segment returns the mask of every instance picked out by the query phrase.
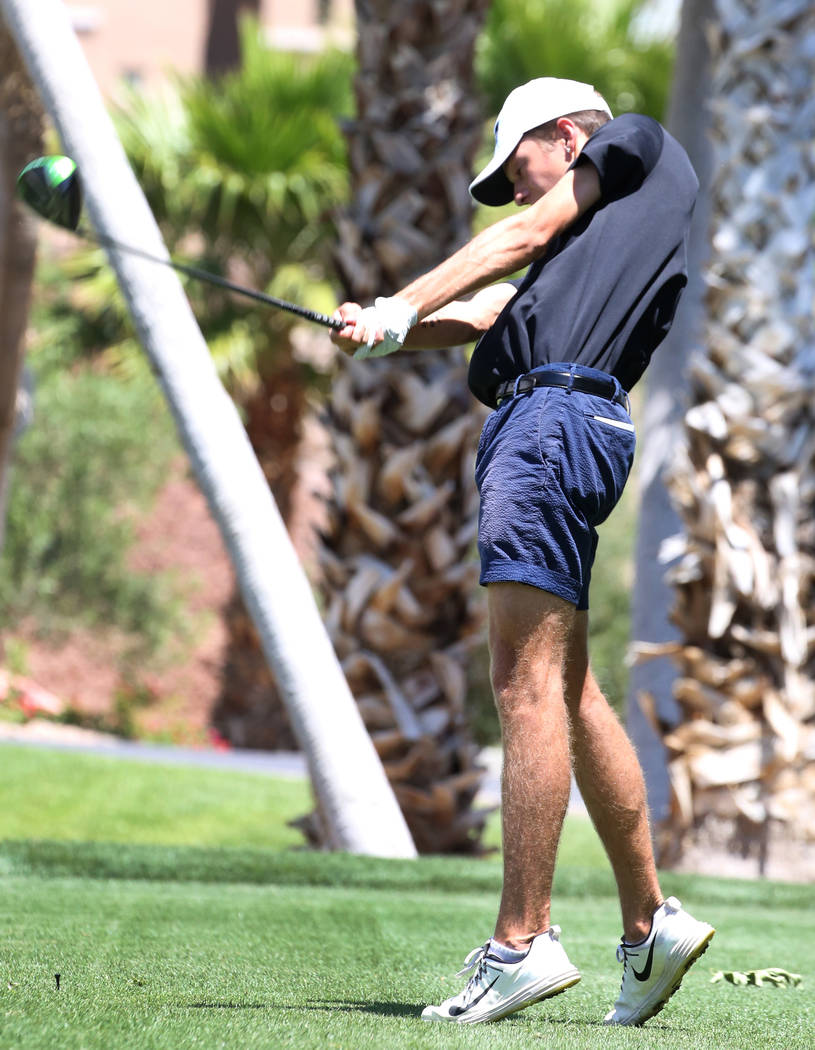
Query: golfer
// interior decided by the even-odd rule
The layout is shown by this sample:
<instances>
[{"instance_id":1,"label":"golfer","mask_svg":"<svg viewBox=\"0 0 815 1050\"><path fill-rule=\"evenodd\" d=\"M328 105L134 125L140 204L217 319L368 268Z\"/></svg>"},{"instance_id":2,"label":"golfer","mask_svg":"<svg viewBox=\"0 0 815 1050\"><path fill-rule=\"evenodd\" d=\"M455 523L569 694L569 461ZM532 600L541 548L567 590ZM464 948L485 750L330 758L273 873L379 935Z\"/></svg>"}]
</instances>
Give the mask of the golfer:
<instances>
[{"instance_id":1,"label":"golfer","mask_svg":"<svg viewBox=\"0 0 815 1050\"><path fill-rule=\"evenodd\" d=\"M466 959L469 982L459 994L423 1011L423 1020L465 1023L493 1020L563 992L581 979L550 920L551 892L556 853L569 798L572 771L614 869L621 904L623 939L616 952L624 967L620 994L604 1023L637 1026L660 1011L712 938L714 928L691 917L674 897L663 898L655 868L643 776L634 749L592 675L587 652L589 585L599 526L620 498L636 448L627 395L670 328L686 279L686 245L698 183L684 150L655 120L630 113L613 119L607 103L590 85L542 77L511 92L496 120L494 157L469 187L473 198L485 204L527 206L483 231L455 254L394 297L377 299L373 308L345 302L336 313L347 324L334 338L340 347L360 358L407 348L442 347L479 339L470 363L469 384L474 395L493 409L484 426L477 453L476 480L480 493L479 542L482 584L487 586L491 679L501 723L504 758L502 785L503 887L494 935ZM522 281L506 278L528 266Z\"/></svg>"}]
</instances>

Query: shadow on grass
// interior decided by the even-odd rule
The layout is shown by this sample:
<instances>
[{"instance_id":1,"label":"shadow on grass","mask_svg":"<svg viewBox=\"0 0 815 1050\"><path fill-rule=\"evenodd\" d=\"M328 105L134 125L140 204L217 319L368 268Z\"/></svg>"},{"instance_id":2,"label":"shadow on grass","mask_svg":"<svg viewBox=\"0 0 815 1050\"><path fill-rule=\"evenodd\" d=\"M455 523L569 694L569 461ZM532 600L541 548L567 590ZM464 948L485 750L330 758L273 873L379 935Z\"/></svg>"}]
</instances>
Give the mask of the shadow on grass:
<instances>
[{"instance_id":1,"label":"shadow on grass","mask_svg":"<svg viewBox=\"0 0 815 1050\"><path fill-rule=\"evenodd\" d=\"M345 1000L316 1000L297 1006L290 1006L284 1008L318 1011L339 1011L351 1013L366 1013L386 1017L412 1017L419 1020L425 1003L417 1003ZM493 1024L549 1024L563 1026L578 1026L588 1028L598 1028L605 1027L600 1019L551 1018L544 1014L519 1010L514 1014L501 1019ZM656 1023L648 1026L655 1029L666 1027Z\"/></svg>"},{"instance_id":2,"label":"shadow on grass","mask_svg":"<svg viewBox=\"0 0 815 1050\"><path fill-rule=\"evenodd\" d=\"M345 1000L314 1000L298 1006L287 1006L282 1009L322 1011L340 1011L350 1013L365 1013L385 1017L412 1017L419 1021L424 1004L417 1003ZM576 1027L588 1029L607 1029L601 1019L572 1017L564 1018L552 1017L540 1012L520 1010L515 1013L490 1023L490 1025L539 1025L544 1024L565 1027ZM676 1027L652 1020L648 1024L649 1031L675 1031Z\"/></svg>"},{"instance_id":3,"label":"shadow on grass","mask_svg":"<svg viewBox=\"0 0 815 1050\"><path fill-rule=\"evenodd\" d=\"M179 1004L182 1008L208 1010L259 1010L316 1011L358 1013L367 1013L385 1017L419 1017L423 1008L423 1004L413 1003L343 1000L313 1000L302 1004L222 1001L208 1001L185 1004Z\"/></svg>"},{"instance_id":4,"label":"shadow on grass","mask_svg":"<svg viewBox=\"0 0 815 1050\"><path fill-rule=\"evenodd\" d=\"M382 1003L372 1002L362 1003L351 999L313 1001L309 1003L179 1003L183 1009L194 1010L323 1010L327 1012L356 1013L374 1013L381 1017L419 1017L423 1007L417 1003Z\"/></svg>"},{"instance_id":5,"label":"shadow on grass","mask_svg":"<svg viewBox=\"0 0 815 1050\"><path fill-rule=\"evenodd\" d=\"M178 1004L184 1008L193 1009L226 1009L243 1010L268 1009L272 1008L272 1004L264 1003L240 1003L239 1002L202 1002L187 1004Z\"/></svg>"},{"instance_id":6,"label":"shadow on grass","mask_svg":"<svg viewBox=\"0 0 815 1050\"><path fill-rule=\"evenodd\" d=\"M189 1004L179 1004L191 1009L269 1010L362 1013L388 1018L397 1017L420 1019L424 1004L393 1001L363 1001L343 999L339 1000L314 1000L300 1004L260 1003L254 1002L243 1003L230 1001L218 1002L201 1002ZM589 1029L605 1027L600 1019L552 1018L531 1012L519 1011L514 1015L506 1017L497 1022L503 1025L530 1024L549 1024L564 1027L579 1027ZM649 1031L667 1031L676 1029L659 1021L648 1023Z\"/></svg>"},{"instance_id":7,"label":"shadow on grass","mask_svg":"<svg viewBox=\"0 0 815 1050\"><path fill-rule=\"evenodd\" d=\"M410 1017L419 1018L424 1004L393 1001L361 1001L344 999L335 1001L331 1000L314 1000L303 1004L300 1009L316 1011L339 1011L351 1013L366 1013L386 1017Z\"/></svg>"}]
</instances>

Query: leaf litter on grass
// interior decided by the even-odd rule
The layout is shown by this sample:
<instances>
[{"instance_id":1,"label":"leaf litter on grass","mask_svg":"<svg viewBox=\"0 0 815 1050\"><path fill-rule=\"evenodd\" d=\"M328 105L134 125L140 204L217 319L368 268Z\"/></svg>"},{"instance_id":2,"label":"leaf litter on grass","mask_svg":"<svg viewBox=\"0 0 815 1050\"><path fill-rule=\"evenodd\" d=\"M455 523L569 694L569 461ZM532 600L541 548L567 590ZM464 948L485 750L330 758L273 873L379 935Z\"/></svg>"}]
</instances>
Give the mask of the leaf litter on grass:
<instances>
[{"instance_id":1,"label":"leaf litter on grass","mask_svg":"<svg viewBox=\"0 0 815 1050\"><path fill-rule=\"evenodd\" d=\"M772 967L758 970L738 971L717 971L711 979L711 983L717 983L721 981L726 981L735 985L748 986L746 985L761 986L771 985L776 987L785 986L798 987L802 982L801 975L792 973L780 968Z\"/></svg>"}]
</instances>

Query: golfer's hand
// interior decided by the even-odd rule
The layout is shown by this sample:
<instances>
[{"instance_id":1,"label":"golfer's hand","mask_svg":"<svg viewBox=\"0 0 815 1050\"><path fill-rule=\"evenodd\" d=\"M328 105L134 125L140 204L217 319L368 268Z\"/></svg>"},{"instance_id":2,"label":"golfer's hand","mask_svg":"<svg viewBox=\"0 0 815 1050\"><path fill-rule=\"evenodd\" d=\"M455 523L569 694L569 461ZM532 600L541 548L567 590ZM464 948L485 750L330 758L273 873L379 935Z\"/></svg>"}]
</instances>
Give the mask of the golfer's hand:
<instances>
[{"instance_id":1,"label":"golfer's hand","mask_svg":"<svg viewBox=\"0 0 815 1050\"><path fill-rule=\"evenodd\" d=\"M352 302L345 302L335 311L333 318L345 322L345 327L331 332L331 339L344 353L353 356L368 342L369 334L363 315L365 312L360 304ZM384 334L380 331L375 334L381 342Z\"/></svg>"},{"instance_id":2,"label":"golfer's hand","mask_svg":"<svg viewBox=\"0 0 815 1050\"><path fill-rule=\"evenodd\" d=\"M334 316L346 322L346 326L331 337L341 349L359 359L390 354L401 348L409 330L417 321L417 311L411 304L397 297L378 297L374 306L363 309L356 303L344 303Z\"/></svg>"}]
</instances>

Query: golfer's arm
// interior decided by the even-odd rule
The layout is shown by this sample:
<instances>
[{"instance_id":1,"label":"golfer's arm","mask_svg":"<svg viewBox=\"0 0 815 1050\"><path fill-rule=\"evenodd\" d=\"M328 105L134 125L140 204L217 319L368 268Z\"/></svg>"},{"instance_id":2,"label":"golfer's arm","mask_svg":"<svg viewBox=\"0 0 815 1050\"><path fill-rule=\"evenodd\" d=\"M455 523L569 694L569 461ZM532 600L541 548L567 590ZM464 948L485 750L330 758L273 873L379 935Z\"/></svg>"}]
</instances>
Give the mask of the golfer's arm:
<instances>
[{"instance_id":1,"label":"golfer's arm","mask_svg":"<svg viewBox=\"0 0 815 1050\"><path fill-rule=\"evenodd\" d=\"M500 280L527 266L543 253L549 243L567 228L600 199L601 192L597 171L591 163L584 163L570 170L537 202L520 212L496 223L483 231L445 261L400 291L398 295L416 307L420 321L463 296Z\"/></svg>"},{"instance_id":2,"label":"golfer's arm","mask_svg":"<svg viewBox=\"0 0 815 1050\"><path fill-rule=\"evenodd\" d=\"M409 350L438 349L458 346L473 342L491 327L500 313L516 292L515 286L508 283L500 283L483 289L467 301L455 300L424 318L411 328L405 341L404 348Z\"/></svg>"}]
</instances>

